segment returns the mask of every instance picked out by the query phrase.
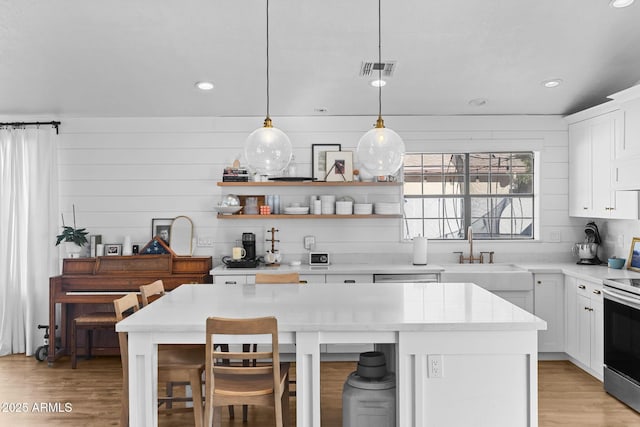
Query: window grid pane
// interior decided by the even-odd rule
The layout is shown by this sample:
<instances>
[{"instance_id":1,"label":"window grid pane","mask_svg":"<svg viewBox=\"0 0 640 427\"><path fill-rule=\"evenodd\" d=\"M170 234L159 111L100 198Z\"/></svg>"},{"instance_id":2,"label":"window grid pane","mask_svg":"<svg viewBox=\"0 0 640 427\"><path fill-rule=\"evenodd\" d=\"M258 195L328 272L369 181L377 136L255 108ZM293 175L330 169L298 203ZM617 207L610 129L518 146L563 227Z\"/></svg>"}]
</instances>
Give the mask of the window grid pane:
<instances>
[{"instance_id":1,"label":"window grid pane","mask_svg":"<svg viewBox=\"0 0 640 427\"><path fill-rule=\"evenodd\" d=\"M413 153L405 156L405 227L404 234L407 239L420 235L433 239L465 239L467 224L471 224L476 239L533 239L534 208L533 167L534 156L532 152L492 152L463 154L441 153ZM466 219L464 206L468 203L470 218Z\"/></svg>"}]
</instances>

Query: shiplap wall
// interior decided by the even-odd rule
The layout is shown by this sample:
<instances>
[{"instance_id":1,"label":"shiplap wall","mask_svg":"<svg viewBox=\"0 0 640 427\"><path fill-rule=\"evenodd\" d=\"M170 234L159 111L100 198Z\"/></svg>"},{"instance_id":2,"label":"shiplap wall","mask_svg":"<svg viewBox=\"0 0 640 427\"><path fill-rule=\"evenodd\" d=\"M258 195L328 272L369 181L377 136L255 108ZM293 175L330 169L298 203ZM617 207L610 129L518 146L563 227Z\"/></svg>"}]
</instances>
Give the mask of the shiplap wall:
<instances>
[{"instance_id":1,"label":"shiplap wall","mask_svg":"<svg viewBox=\"0 0 640 427\"><path fill-rule=\"evenodd\" d=\"M195 247L195 255L213 255L216 264L226 255L243 232L255 232L259 254L267 248L265 229L273 227L279 228L280 249L286 261L304 258L303 235L315 235L317 242L316 250L331 252L334 262L376 262L380 261L409 262L412 244L400 241L401 219L333 220L218 220L213 209L223 195L232 192L229 187L217 187L223 168L241 156L246 136L263 122L261 118L70 118L64 120L60 129L59 160L60 207L67 218L71 218L71 206L75 203L78 226L86 227L93 234L102 234L104 243L121 243L126 235L141 246L151 239L151 218L169 218L181 215L189 216L194 222L196 236L213 238L214 247ZM475 250L495 250L497 262L529 260L570 260L570 243L582 236L584 223L568 218L568 158L566 124L557 116L453 116L449 117L387 117L385 123L403 136L408 151L533 150L540 153L537 171L540 182L539 193L538 240L534 242L477 242ZM375 117L290 117L274 119L274 124L285 131L292 141L299 176L311 176L311 145L317 143L341 143L343 150L354 150L361 135L372 126ZM357 201L400 200L400 190L371 188L342 189L293 187L282 190L244 189L240 194L280 193L284 204L297 201L307 206L309 194L351 195ZM465 242L429 242L429 262L454 262L453 250L468 250Z\"/></svg>"}]
</instances>

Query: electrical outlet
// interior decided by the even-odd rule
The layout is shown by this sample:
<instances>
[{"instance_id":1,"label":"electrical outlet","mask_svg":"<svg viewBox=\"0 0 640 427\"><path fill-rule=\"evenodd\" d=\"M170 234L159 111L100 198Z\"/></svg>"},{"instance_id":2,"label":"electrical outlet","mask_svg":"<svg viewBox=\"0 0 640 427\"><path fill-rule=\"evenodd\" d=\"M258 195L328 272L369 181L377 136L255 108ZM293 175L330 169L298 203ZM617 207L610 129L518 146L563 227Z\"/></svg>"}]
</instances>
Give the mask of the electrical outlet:
<instances>
[{"instance_id":1,"label":"electrical outlet","mask_svg":"<svg viewBox=\"0 0 640 427\"><path fill-rule=\"evenodd\" d=\"M200 237L200 235L197 239L197 246L200 247L213 247L214 245L214 241L213 237Z\"/></svg>"},{"instance_id":2,"label":"electrical outlet","mask_svg":"<svg viewBox=\"0 0 640 427\"><path fill-rule=\"evenodd\" d=\"M304 236L304 248L308 250L312 250L312 249L315 245L315 236L310 236L312 235L308 236Z\"/></svg>"},{"instance_id":3,"label":"electrical outlet","mask_svg":"<svg viewBox=\"0 0 640 427\"><path fill-rule=\"evenodd\" d=\"M428 371L428 377L433 378L441 378L444 376L443 369L443 355L427 355Z\"/></svg>"},{"instance_id":4,"label":"electrical outlet","mask_svg":"<svg viewBox=\"0 0 640 427\"><path fill-rule=\"evenodd\" d=\"M624 246L624 236L623 234L619 234L617 237L616 246L619 248L623 248Z\"/></svg>"}]
</instances>

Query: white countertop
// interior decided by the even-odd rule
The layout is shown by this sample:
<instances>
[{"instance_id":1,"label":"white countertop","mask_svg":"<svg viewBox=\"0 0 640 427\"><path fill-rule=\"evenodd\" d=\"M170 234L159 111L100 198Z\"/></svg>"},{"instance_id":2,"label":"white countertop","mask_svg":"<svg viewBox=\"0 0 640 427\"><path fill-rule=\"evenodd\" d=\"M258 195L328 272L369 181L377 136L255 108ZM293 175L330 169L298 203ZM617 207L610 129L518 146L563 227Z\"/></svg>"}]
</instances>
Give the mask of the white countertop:
<instances>
[{"instance_id":1,"label":"white countertop","mask_svg":"<svg viewBox=\"0 0 640 427\"><path fill-rule=\"evenodd\" d=\"M446 270L447 265L433 264L418 266L407 264L348 264L332 264L328 266L310 266L305 264L298 266L283 264L277 267L261 266L257 268L229 268L223 265L216 267L210 271L210 275L248 275L253 274L257 271L290 272L298 272L305 275L346 274L416 274L439 273ZM625 269L609 269L606 264L598 265L580 265L573 263L516 263L504 263L514 265L532 273L560 273L588 280L600 281L607 278L640 278L640 273Z\"/></svg>"},{"instance_id":2,"label":"white countertop","mask_svg":"<svg viewBox=\"0 0 640 427\"><path fill-rule=\"evenodd\" d=\"M303 264L298 266L293 266L284 263L276 267L261 265L256 268L230 268L224 265L217 266L209 272L212 275L241 275L252 274L258 271L262 272L269 271L281 273L294 272L311 275L317 274L321 275L328 274L409 274L440 273L444 268L440 265L429 264L425 265L399 264L331 264L327 266L311 266L307 264Z\"/></svg>"},{"instance_id":3,"label":"white countertop","mask_svg":"<svg viewBox=\"0 0 640 427\"><path fill-rule=\"evenodd\" d=\"M246 317L277 316L280 332L295 331L350 331L355 332L378 331L516 331L546 329L546 322L472 283L384 284L365 283L354 286L332 283L297 285L226 285L206 286L185 284L117 324L116 331L139 332L158 332L205 331L205 319L210 316L229 317Z\"/></svg>"}]
</instances>

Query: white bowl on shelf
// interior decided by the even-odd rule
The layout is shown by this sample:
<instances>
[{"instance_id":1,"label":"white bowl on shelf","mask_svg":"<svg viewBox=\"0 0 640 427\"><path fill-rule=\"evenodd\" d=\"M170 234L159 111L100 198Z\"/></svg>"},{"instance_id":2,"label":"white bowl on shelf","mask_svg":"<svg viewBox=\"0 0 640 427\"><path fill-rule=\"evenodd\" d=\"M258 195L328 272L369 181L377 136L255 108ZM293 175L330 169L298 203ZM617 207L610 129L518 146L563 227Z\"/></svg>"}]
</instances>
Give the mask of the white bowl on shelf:
<instances>
[{"instance_id":1,"label":"white bowl on shelf","mask_svg":"<svg viewBox=\"0 0 640 427\"><path fill-rule=\"evenodd\" d=\"M216 211L221 214L225 215L229 215L234 214L240 211L243 207L244 206L220 206L220 205L215 207Z\"/></svg>"}]
</instances>

